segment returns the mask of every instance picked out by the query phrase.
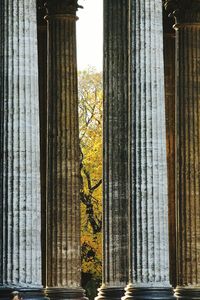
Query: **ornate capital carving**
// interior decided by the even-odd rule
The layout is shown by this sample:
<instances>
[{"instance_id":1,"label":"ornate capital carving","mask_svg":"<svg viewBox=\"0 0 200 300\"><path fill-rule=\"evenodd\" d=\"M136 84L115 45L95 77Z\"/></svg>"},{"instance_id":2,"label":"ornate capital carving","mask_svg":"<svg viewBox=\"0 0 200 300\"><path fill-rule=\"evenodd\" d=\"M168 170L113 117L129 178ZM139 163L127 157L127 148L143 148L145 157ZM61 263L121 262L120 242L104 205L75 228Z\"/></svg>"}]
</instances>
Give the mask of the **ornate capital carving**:
<instances>
[{"instance_id":1,"label":"ornate capital carving","mask_svg":"<svg viewBox=\"0 0 200 300\"><path fill-rule=\"evenodd\" d=\"M61 15L76 15L76 10L77 12L78 8L82 8L82 7L78 5L78 0L48 0L45 2L46 12L48 16Z\"/></svg>"},{"instance_id":2,"label":"ornate capital carving","mask_svg":"<svg viewBox=\"0 0 200 300\"><path fill-rule=\"evenodd\" d=\"M164 4L165 8L170 15L175 17L176 23L179 24L195 24L200 23L200 0L164 0Z\"/></svg>"}]
</instances>

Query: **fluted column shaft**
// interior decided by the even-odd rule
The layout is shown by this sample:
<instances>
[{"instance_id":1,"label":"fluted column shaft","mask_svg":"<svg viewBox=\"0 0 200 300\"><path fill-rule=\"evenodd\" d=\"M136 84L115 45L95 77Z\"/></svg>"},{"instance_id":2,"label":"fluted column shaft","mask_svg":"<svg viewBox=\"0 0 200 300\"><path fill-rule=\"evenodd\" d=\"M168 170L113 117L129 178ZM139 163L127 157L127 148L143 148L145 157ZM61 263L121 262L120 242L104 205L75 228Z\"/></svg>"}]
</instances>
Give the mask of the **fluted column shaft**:
<instances>
[{"instance_id":1,"label":"fluted column shaft","mask_svg":"<svg viewBox=\"0 0 200 300\"><path fill-rule=\"evenodd\" d=\"M41 215L40 192L40 166L39 162L40 158L39 143L39 106L38 83L37 39L36 16L36 1L32 0L29 1L3 0L0 5L0 18L1 22L0 41L0 145L1 152L0 161L1 166L0 171L0 191L1 195L0 200L0 298L7 298L10 291L14 289L20 290L25 293L24 298L32 297L33 298L42 297L41 270Z\"/></svg>"},{"instance_id":2,"label":"fluted column shaft","mask_svg":"<svg viewBox=\"0 0 200 300\"><path fill-rule=\"evenodd\" d=\"M76 0L73 5L71 1L53 1L47 1L48 16L47 17L48 45L48 137L47 204L47 289L48 294L52 299L62 297L82 299L83 295L83 291L80 287L81 275L80 233L80 202L79 198L80 190L80 150L79 145L78 112L77 73L76 50Z\"/></svg>"},{"instance_id":3,"label":"fluted column shaft","mask_svg":"<svg viewBox=\"0 0 200 300\"><path fill-rule=\"evenodd\" d=\"M132 61L131 70L131 80L132 90L130 101L130 166L131 164L130 173L130 224L131 235L130 246L130 283L127 287L125 299L173 299L173 294L169 279L168 211L167 184L166 141L165 117L164 84L163 45L162 16L162 0L157 0L138 1L131 1L131 28L132 50L131 57Z\"/></svg>"},{"instance_id":4,"label":"fluted column shaft","mask_svg":"<svg viewBox=\"0 0 200 300\"><path fill-rule=\"evenodd\" d=\"M185 27L178 30L177 36L179 44L182 46L178 51L179 63L177 70L179 77L178 94L176 115L177 119L176 135L177 139L177 187L178 213L179 217L177 237L178 243L178 284L182 285L189 284L200 284L200 268L198 268L200 261L200 249L197 248L199 242L200 226L199 179L199 172L200 168L199 157L199 148L200 134L199 130L200 122L199 108L200 104L200 98L198 94L198 87L200 84L199 72L200 70L198 66L200 54L199 46L200 38L200 30ZM184 68L180 65L183 64Z\"/></svg>"},{"instance_id":5,"label":"fluted column shaft","mask_svg":"<svg viewBox=\"0 0 200 300\"><path fill-rule=\"evenodd\" d=\"M44 286L46 286L46 266L45 268L46 262L46 244L45 240L46 232L46 180L47 150L47 23L45 19L46 11L44 5L44 0L37 0L37 24L38 46L38 54L39 88L39 107L40 115L39 113L40 119L40 163L41 185L41 198L42 220L42 234L41 232L42 238L42 281Z\"/></svg>"},{"instance_id":6,"label":"fluted column shaft","mask_svg":"<svg viewBox=\"0 0 200 300\"><path fill-rule=\"evenodd\" d=\"M164 12L163 24L164 26L164 58L165 80L165 100L166 122L166 140L167 158L168 180L168 204L169 226L169 241L170 273L170 282L174 288L176 285L176 220L175 197L175 32L173 28L173 20L167 16L167 12Z\"/></svg>"},{"instance_id":7,"label":"fluted column shaft","mask_svg":"<svg viewBox=\"0 0 200 300\"><path fill-rule=\"evenodd\" d=\"M120 299L124 293L124 289L128 280L128 226L127 222L128 208L128 195L127 191L128 185L128 126L128 31L128 0L105 0L104 3L104 119L104 128L103 175L103 283L99 295L97 299Z\"/></svg>"},{"instance_id":8,"label":"fluted column shaft","mask_svg":"<svg viewBox=\"0 0 200 300\"><path fill-rule=\"evenodd\" d=\"M200 203L199 199L200 189L200 154L199 150L200 136L200 96L199 92L200 84L200 5L199 1L181 1L173 8L177 10L174 13L176 19L176 23L175 27L176 31L176 107L176 190L177 212L177 283L176 295L178 299L200 299Z\"/></svg>"}]
</instances>

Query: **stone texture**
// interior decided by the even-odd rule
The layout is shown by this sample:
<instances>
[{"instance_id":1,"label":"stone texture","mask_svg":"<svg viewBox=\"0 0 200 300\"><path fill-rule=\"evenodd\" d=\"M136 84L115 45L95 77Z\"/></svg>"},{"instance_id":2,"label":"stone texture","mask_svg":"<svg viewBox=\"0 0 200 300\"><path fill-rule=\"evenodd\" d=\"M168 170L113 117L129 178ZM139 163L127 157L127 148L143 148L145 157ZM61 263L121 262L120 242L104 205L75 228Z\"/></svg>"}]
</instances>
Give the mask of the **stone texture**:
<instances>
[{"instance_id":1,"label":"stone texture","mask_svg":"<svg viewBox=\"0 0 200 300\"><path fill-rule=\"evenodd\" d=\"M178 283L182 285L191 284L200 285L200 255L200 214L199 191L200 187L199 180L199 172L200 168L199 155L199 146L200 134L199 130L200 122L199 115L200 97L198 92L200 84L199 52L200 32L200 28L189 28L185 27L180 29L178 33L178 40L180 47L178 54L179 64L177 67L179 78L177 89L178 94L176 111L177 121L176 133L177 147L177 159L176 163L177 175L177 190L178 228L178 259Z\"/></svg>"},{"instance_id":2,"label":"stone texture","mask_svg":"<svg viewBox=\"0 0 200 300\"><path fill-rule=\"evenodd\" d=\"M81 273L80 234L80 201L79 197L80 189L80 156L78 122L78 105L77 82L76 41L76 18L75 14L67 15L58 15L59 7L55 14L47 15L48 45L48 140L47 207L47 280L48 292L51 298L62 297L61 294L66 293L71 289L76 291L80 289ZM53 5L55 1L47 1L47 9ZM66 1L57 2L62 6ZM71 294L67 296L71 299ZM80 299L79 295L76 299Z\"/></svg>"},{"instance_id":3,"label":"stone texture","mask_svg":"<svg viewBox=\"0 0 200 300\"><path fill-rule=\"evenodd\" d=\"M128 212L128 133L128 0L105 0L104 3L104 126L103 177L103 284L100 290L98 299L109 299L113 297L119 300L124 293L124 289L128 280L128 226L127 222Z\"/></svg>"},{"instance_id":4,"label":"stone texture","mask_svg":"<svg viewBox=\"0 0 200 300\"><path fill-rule=\"evenodd\" d=\"M46 169L47 161L46 163L47 157L47 23L44 17L46 15L46 11L44 5L44 0L37 0L37 21L38 51L39 85L39 107L40 115L39 113L40 119L40 163L41 185L41 198L42 220L42 280L44 287L46 284L46 276L45 274L46 270L45 266L46 256L46 244L45 240L46 232Z\"/></svg>"},{"instance_id":5,"label":"stone texture","mask_svg":"<svg viewBox=\"0 0 200 300\"><path fill-rule=\"evenodd\" d=\"M130 251L130 284L128 285L125 299L169 299L173 298L172 288L169 282L169 253L168 230L168 209L167 186L166 138L165 117L164 84L163 45L162 12L162 0L150 1L151 0L143 1L131 1L131 18L132 22L131 27L131 46L132 50L131 57L131 95L129 107L130 107L130 139L129 143L130 151L130 195L131 199L130 204L130 228L131 232L130 236L131 240Z\"/></svg>"},{"instance_id":6,"label":"stone texture","mask_svg":"<svg viewBox=\"0 0 200 300\"><path fill-rule=\"evenodd\" d=\"M168 198L169 220L169 242L170 268L170 281L174 288L176 285L176 229L175 188L175 31L173 28L173 18L168 18L167 13L164 13L163 23L164 25L164 54L165 76L165 100L166 122L166 142L167 156L168 178Z\"/></svg>"},{"instance_id":7,"label":"stone texture","mask_svg":"<svg viewBox=\"0 0 200 300\"><path fill-rule=\"evenodd\" d=\"M174 14L176 22L176 70L177 74L176 81L176 160L176 192L177 222L176 226L177 230L177 284L176 295L178 299L200 299L200 242L199 238L200 234L200 214L199 191L200 187L199 180L199 171L200 167L199 158L199 142L200 138L199 125L200 125L199 112L200 97L199 97L200 75L200 70L199 66L200 60L199 46L200 40L200 1L191 1L191 5L185 5L180 1ZM171 5L168 9L173 9Z\"/></svg>"},{"instance_id":8,"label":"stone texture","mask_svg":"<svg viewBox=\"0 0 200 300\"><path fill-rule=\"evenodd\" d=\"M0 96L0 149L1 153L0 160L0 191L1 195L0 200L0 297L4 297L6 288L14 288L31 291L42 288L41 281L41 220L40 187L40 166L39 162L40 158L39 143L39 115L37 41L36 16L36 4L34 0L27 1L7 0L2 0L0 6Z\"/></svg>"}]
</instances>

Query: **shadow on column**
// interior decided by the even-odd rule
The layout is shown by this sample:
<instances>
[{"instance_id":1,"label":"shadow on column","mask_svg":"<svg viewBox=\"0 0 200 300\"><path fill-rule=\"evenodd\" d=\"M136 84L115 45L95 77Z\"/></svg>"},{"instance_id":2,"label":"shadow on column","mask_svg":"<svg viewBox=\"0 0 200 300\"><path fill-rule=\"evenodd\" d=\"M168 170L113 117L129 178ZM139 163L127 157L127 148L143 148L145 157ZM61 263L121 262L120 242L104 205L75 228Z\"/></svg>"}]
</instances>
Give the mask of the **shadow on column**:
<instances>
[{"instance_id":1,"label":"shadow on column","mask_svg":"<svg viewBox=\"0 0 200 300\"><path fill-rule=\"evenodd\" d=\"M168 204L169 226L169 246L170 268L170 282L174 288L176 285L176 222L176 217L175 194L175 31L173 28L173 17L169 18L167 13L164 9L163 14L164 38L164 58L165 80L165 101L166 123L166 140L167 156L168 178Z\"/></svg>"},{"instance_id":2,"label":"shadow on column","mask_svg":"<svg viewBox=\"0 0 200 300\"><path fill-rule=\"evenodd\" d=\"M45 18L47 22L47 69L47 99L48 97L47 108L48 113L47 120L48 135L47 166L47 196L46 243L47 247L46 252L46 292L51 300L62 299L68 300L72 299L81 300L86 299L84 291L81 287L81 263L80 240L80 154L79 139L78 116L78 98L77 75L76 40L76 13L78 5L76 0L48 0L46 3L47 14Z\"/></svg>"},{"instance_id":3,"label":"shadow on column","mask_svg":"<svg viewBox=\"0 0 200 300\"><path fill-rule=\"evenodd\" d=\"M128 0L104 0L104 105L103 132L104 136L103 143L104 144L103 151L103 281L96 300L106 300L110 299L120 300L124 294L124 290L128 280L128 86L129 82L128 69L128 42Z\"/></svg>"}]
</instances>

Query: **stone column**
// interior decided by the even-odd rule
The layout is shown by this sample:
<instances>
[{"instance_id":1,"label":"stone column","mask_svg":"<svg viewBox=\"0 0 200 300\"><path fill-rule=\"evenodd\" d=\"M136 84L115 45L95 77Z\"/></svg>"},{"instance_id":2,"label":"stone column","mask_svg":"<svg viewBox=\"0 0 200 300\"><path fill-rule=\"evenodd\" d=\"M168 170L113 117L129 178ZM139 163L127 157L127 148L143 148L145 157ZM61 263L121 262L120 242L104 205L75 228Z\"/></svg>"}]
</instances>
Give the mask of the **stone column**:
<instances>
[{"instance_id":1,"label":"stone column","mask_svg":"<svg viewBox=\"0 0 200 300\"><path fill-rule=\"evenodd\" d=\"M46 171L47 149L47 23L45 19L46 11L44 5L44 0L37 0L37 23L38 45L38 56L39 78L39 94L40 128L40 163L41 185L41 197L42 219L42 280L44 287L46 284L46 274L45 276L46 269L45 264L46 266L46 244L45 240L46 234Z\"/></svg>"},{"instance_id":2,"label":"stone column","mask_svg":"<svg viewBox=\"0 0 200 300\"><path fill-rule=\"evenodd\" d=\"M200 1L166 1L166 6L169 11L173 13L175 17L176 41L176 130L176 185L177 219L177 282L176 295L178 299L200 299L200 200L200 154L199 150L200 138L200 92L199 94L200 85Z\"/></svg>"},{"instance_id":3,"label":"stone column","mask_svg":"<svg viewBox=\"0 0 200 300\"><path fill-rule=\"evenodd\" d=\"M165 10L163 11L164 41L164 58L165 80L165 100L166 122L166 140L167 158L168 180L168 198L169 232L169 238L170 276L170 281L173 287L177 286L176 285L176 224L175 201L175 31L173 28L173 18L169 18Z\"/></svg>"},{"instance_id":4,"label":"stone column","mask_svg":"<svg viewBox=\"0 0 200 300\"><path fill-rule=\"evenodd\" d=\"M36 1L32 0L27 1L3 0L0 5L0 103L0 178L0 293L0 299L8 299L11 291L16 290L22 293L24 299L42 299L43 295L41 280L41 220L40 175L39 126L39 107L38 84L37 32L36 21Z\"/></svg>"},{"instance_id":5,"label":"stone column","mask_svg":"<svg viewBox=\"0 0 200 300\"><path fill-rule=\"evenodd\" d=\"M130 138L129 142L130 150L130 210L129 220L130 228L130 284L127 286L125 299L174 299L173 291L169 281L169 254L168 231L168 209L167 186L166 140L164 89L163 41L162 18L162 1L158 0L154 1L150 0L133 0L131 3L131 28L132 48L131 58L132 62L131 67L131 95L129 107L130 107Z\"/></svg>"},{"instance_id":6,"label":"stone column","mask_svg":"<svg viewBox=\"0 0 200 300\"><path fill-rule=\"evenodd\" d=\"M84 290L80 287L81 277L80 231L80 154L79 141L78 118L77 66L76 55L76 19L77 1L64 0L60 1L54 0L49 0L47 3L47 10L48 56L48 142L47 191L47 257L46 261L47 279L47 293L51 299L84 299Z\"/></svg>"},{"instance_id":7,"label":"stone column","mask_svg":"<svg viewBox=\"0 0 200 300\"><path fill-rule=\"evenodd\" d=\"M124 294L124 290L128 280L128 226L127 222L128 210L128 195L127 191L128 187L128 111L128 0L104 0L104 113L103 172L103 283L99 291L99 296L95 299L120 299Z\"/></svg>"}]
</instances>

